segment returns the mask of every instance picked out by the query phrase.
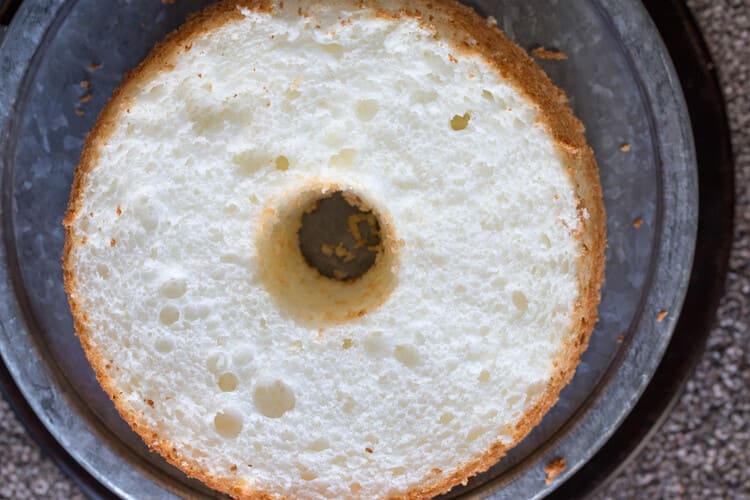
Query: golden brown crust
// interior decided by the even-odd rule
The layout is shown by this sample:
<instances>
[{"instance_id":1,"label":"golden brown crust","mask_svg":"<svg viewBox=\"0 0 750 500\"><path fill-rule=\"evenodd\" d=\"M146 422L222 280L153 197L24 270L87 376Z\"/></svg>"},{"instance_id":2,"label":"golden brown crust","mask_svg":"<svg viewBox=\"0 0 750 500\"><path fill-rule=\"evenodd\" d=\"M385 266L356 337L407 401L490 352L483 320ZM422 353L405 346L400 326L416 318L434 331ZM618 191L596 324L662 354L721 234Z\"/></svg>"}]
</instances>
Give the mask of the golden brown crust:
<instances>
[{"instance_id":1,"label":"golden brown crust","mask_svg":"<svg viewBox=\"0 0 750 500\"><path fill-rule=\"evenodd\" d=\"M472 9L449 0L342 0L341 5L372 8L378 16L391 19L412 17L455 47L453 56L472 55L481 57L538 108L541 124L555 142L559 154L567 167L577 195L581 229L578 234L580 249L577 271L580 291L574 309L571 330L553 362L556 371L539 400L512 429L513 441L507 446L498 441L481 455L452 471L431 473L418 487L397 496L409 499L424 499L443 493L493 465L512 447L527 435L557 401L561 390L572 377L594 326L604 270L605 216L597 168L593 153L585 141L583 125L575 118L564 95L522 49L509 40L491 23L477 15ZM87 139L74 178L69 205L65 218L66 239L63 257L64 279L77 335L102 387L110 396L120 414L148 445L185 473L236 498L269 499L281 497L254 489L249 483L228 475L217 475L179 453L178 449L146 426L140 414L125 403L107 370L106 362L91 343L87 316L78 299L72 257L74 248L83 242L76 236L72 223L79 214L87 175L96 165L100 148L112 134L121 113L126 110L132 91L159 72L172 69L175 55L191 48L190 40L240 17L238 6L261 12L270 12L283 6L283 2L275 5L269 0L226 0L199 13L153 49L145 61L129 74L113 95ZM309 15L300 8L299 15Z\"/></svg>"},{"instance_id":2,"label":"golden brown crust","mask_svg":"<svg viewBox=\"0 0 750 500\"><path fill-rule=\"evenodd\" d=\"M532 55L537 58L541 59L552 60L565 60L569 57L563 52L555 50L551 50L544 47L537 47L532 50Z\"/></svg>"},{"instance_id":3,"label":"golden brown crust","mask_svg":"<svg viewBox=\"0 0 750 500\"><path fill-rule=\"evenodd\" d=\"M566 468L566 463L564 458L559 457L546 464L545 469L546 478L545 479L545 483L548 485L552 483Z\"/></svg>"}]
</instances>

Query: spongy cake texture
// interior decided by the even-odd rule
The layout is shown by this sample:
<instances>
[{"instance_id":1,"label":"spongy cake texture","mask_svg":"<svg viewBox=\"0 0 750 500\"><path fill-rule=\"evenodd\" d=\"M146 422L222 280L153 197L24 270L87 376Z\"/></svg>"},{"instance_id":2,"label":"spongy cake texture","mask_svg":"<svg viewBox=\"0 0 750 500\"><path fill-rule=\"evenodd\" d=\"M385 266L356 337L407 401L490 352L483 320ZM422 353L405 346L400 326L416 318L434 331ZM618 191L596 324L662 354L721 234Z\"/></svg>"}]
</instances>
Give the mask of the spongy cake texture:
<instances>
[{"instance_id":1,"label":"spongy cake texture","mask_svg":"<svg viewBox=\"0 0 750 500\"><path fill-rule=\"evenodd\" d=\"M122 414L150 445L186 472L234 496L264 495L313 498L432 496L487 468L540 420L572 373L593 325L602 270L603 216L593 157L561 95L522 53L476 15L453 4L303 3L286 1L282 4L224 3L195 20L154 52L116 94L90 137L77 174L67 218L66 283L79 337L100 381ZM303 311L283 299L287 289L312 302L329 300L310 283L297 282L289 256L268 240L297 194L322 195L336 188L365 198L388 225L389 256L366 293L383 294L356 314L336 316L337 302ZM487 57L488 50L509 63L504 67ZM547 109L539 96L550 95Z\"/></svg>"}]
</instances>

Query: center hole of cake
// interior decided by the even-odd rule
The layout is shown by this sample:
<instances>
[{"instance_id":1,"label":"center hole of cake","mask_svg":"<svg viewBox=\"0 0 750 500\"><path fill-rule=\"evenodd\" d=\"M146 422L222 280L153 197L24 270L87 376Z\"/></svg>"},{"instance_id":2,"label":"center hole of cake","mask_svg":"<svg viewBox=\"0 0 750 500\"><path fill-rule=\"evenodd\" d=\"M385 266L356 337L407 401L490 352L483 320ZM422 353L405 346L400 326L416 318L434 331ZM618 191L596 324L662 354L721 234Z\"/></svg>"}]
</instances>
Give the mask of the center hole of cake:
<instances>
[{"instance_id":1,"label":"center hole of cake","mask_svg":"<svg viewBox=\"0 0 750 500\"><path fill-rule=\"evenodd\" d=\"M398 283L399 252L406 244L400 240L386 206L377 200L336 184L314 182L287 190L284 195L270 200L257 225L258 230L255 236L258 275L263 286L283 311L307 327L320 329L332 324L353 321L369 313L384 303Z\"/></svg>"},{"instance_id":2,"label":"center hole of cake","mask_svg":"<svg viewBox=\"0 0 750 500\"><path fill-rule=\"evenodd\" d=\"M323 276L334 280L345 281L353 281L365 274L375 265L379 254L383 251L380 220L370 206L358 196L344 191L336 191L321 198L313 201L304 209L298 234L299 249L307 264Z\"/></svg>"}]
</instances>

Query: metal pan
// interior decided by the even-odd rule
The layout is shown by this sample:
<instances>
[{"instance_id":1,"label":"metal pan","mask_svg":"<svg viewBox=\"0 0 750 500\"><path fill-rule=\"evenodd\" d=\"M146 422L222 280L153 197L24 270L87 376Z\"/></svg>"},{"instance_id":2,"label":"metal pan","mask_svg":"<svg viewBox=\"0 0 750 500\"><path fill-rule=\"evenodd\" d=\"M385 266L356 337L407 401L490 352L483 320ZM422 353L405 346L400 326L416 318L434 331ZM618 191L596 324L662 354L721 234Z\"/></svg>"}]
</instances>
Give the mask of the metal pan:
<instances>
[{"instance_id":1,"label":"metal pan","mask_svg":"<svg viewBox=\"0 0 750 500\"><path fill-rule=\"evenodd\" d=\"M526 49L540 45L565 51L567 61L541 61L543 67L568 94L599 161L608 215L609 249L599 322L572 383L563 391L560 401L528 438L493 468L449 496L508 498L536 498L547 494L582 465L602 446L635 404L653 374L666 347L679 312L689 278L697 223L697 176L689 120L679 84L665 48L642 5L636 1L596 0L573 2L483 0L471 4L482 14L496 16L502 29ZM121 76L141 60L158 40L209 1L185 0L169 5L151 0L25 0L0 47L0 184L0 259L0 353L27 402L49 431L82 467L117 495L126 498L170 497L208 498L217 496L152 454L118 416L105 394L100 390L76 340L62 285L59 261L63 240L61 220L82 141ZM553 484L545 484L544 464L560 455L568 466ZM91 82L92 98L83 103L82 79ZM639 218L644 222L638 229L632 223ZM627 142L630 152L619 150ZM658 322L662 310L669 314Z\"/></svg>"}]
</instances>

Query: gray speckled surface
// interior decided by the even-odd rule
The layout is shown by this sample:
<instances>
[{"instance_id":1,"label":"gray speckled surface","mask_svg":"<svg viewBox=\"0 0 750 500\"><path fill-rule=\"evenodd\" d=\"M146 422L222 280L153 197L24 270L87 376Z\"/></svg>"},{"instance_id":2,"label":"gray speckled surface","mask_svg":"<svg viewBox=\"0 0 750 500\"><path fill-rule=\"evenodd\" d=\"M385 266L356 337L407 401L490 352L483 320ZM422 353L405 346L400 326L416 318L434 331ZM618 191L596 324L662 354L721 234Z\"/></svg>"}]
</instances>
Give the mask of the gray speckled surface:
<instances>
[{"instance_id":1,"label":"gray speckled surface","mask_svg":"<svg viewBox=\"0 0 750 500\"><path fill-rule=\"evenodd\" d=\"M750 0L689 0L688 4L698 19L718 68L728 108L735 156L736 199L735 238L725 296L720 306L718 324L711 333L707 350L674 411L643 451L600 496L600 499L660 498L750 498L750 331L747 326L750 319Z\"/></svg>"},{"instance_id":2,"label":"gray speckled surface","mask_svg":"<svg viewBox=\"0 0 750 500\"><path fill-rule=\"evenodd\" d=\"M730 107L738 174L739 197L737 234L740 242L735 248L728 294L722 305L722 323L711 336L710 347L681 402L665 426L641 455L602 496L602 498L671 497L683 492L684 496L695 498L714 498L731 496L732 491L739 496L750 495L750 472L747 451L750 445L747 422L750 418L750 361L747 326L743 321L749 310L750 277L747 261L750 253L750 234L750 210L746 184L750 177L750 108L748 72L750 61L750 3L746 0L695 0L690 2L704 29L720 69ZM0 399L0 498L83 498L80 494L40 452L24 433L4 402Z\"/></svg>"}]
</instances>

